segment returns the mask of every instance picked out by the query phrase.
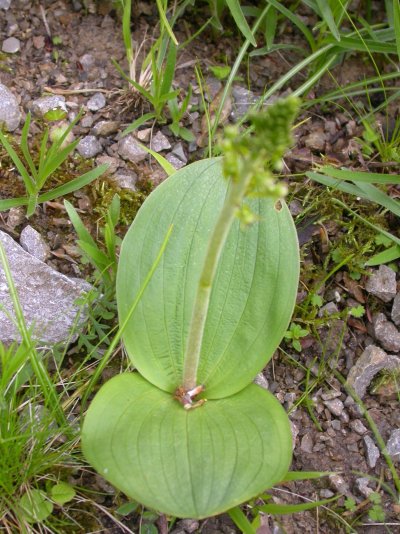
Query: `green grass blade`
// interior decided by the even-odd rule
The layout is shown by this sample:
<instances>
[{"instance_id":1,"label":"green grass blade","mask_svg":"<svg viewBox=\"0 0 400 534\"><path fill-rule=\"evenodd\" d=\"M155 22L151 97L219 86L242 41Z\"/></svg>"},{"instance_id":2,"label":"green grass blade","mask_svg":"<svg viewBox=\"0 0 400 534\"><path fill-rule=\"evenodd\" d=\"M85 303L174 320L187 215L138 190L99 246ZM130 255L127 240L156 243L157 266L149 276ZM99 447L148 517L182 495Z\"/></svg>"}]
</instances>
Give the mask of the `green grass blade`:
<instances>
[{"instance_id":1,"label":"green grass blade","mask_svg":"<svg viewBox=\"0 0 400 534\"><path fill-rule=\"evenodd\" d=\"M123 137L134 131L141 126L150 120L154 119L156 114L152 113L147 113L141 116L132 123L122 132L121 137Z\"/></svg>"},{"instance_id":2,"label":"green grass blade","mask_svg":"<svg viewBox=\"0 0 400 534\"><path fill-rule=\"evenodd\" d=\"M372 184L363 183L359 182L358 186L363 192L365 196L369 201L374 202L386 208L392 212L400 218L400 203L385 193L380 190Z\"/></svg>"},{"instance_id":3,"label":"green grass blade","mask_svg":"<svg viewBox=\"0 0 400 534\"><path fill-rule=\"evenodd\" d=\"M177 47L173 42L169 47L167 56L165 62L165 68L163 74L161 85L161 95L164 95L170 92L174 76L176 63L177 53Z\"/></svg>"},{"instance_id":4,"label":"green grass blade","mask_svg":"<svg viewBox=\"0 0 400 534\"><path fill-rule=\"evenodd\" d=\"M256 531L243 512L239 506L237 506L227 511L227 513L235 524L240 530L244 534L256 534Z\"/></svg>"},{"instance_id":5,"label":"green grass blade","mask_svg":"<svg viewBox=\"0 0 400 534\"><path fill-rule=\"evenodd\" d=\"M32 195L28 198L28 200L26 216L28 218L32 216L35 212L38 201L38 195L36 194Z\"/></svg>"},{"instance_id":6,"label":"green grass blade","mask_svg":"<svg viewBox=\"0 0 400 534\"><path fill-rule=\"evenodd\" d=\"M101 272L109 268L112 263L112 259L111 259L103 252L99 248L96 244L93 246L88 243L84 241L79 240L78 243L79 247L84 251L87 256L97 269Z\"/></svg>"},{"instance_id":7,"label":"green grass blade","mask_svg":"<svg viewBox=\"0 0 400 534\"><path fill-rule=\"evenodd\" d=\"M170 176L176 172L176 170L170 162L160 154L145 146L140 143L138 143L139 146L146 151L155 158L160 165L167 174L169 176Z\"/></svg>"},{"instance_id":8,"label":"green grass blade","mask_svg":"<svg viewBox=\"0 0 400 534\"><path fill-rule=\"evenodd\" d=\"M130 25L131 23L131 0L123 0L123 10L122 25L123 39L127 57L128 65L130 65L133 59L132 42Z\"/></svg>"},{"instance_id":9,"label":"green grass blade","mask_svg":"<svg viewBox=\"0 0 400 534\"><path fill-rule=\"evenodd\" d=\"M20 174L22 178L27 191L29 194L33 194L37 191L33 183L31 176L16 152L8 141L5 135L0 131L0 142L2 143L8 154L11 158L13 162Z\"/></svg>"},{"instance_id":10,"label":"green grass blade","mask_svg":"<svg viewBox=\"0 0 400 534\"><path fill-rule=\"evenodd\" d=\"M387 174L373 173L360 171L344 170L329 166L322 166L320 171L334 178L338 178L340 180L346 180L356 182L374 183L383 184L400 184L400 178L398 174Z\"/></svg>"},{"instance_id":11,"label":"green grass blade","mask_svg":"<svg viewBox=\"0 0 400 534\"><path fill-rule=\"evenodd\" d=\"M337 473L333 472L329 472L307 471L289 471L284 478L282 482L305 480L316 479L337 474Z\"/></svg>"},{"instance_id":12,"label":"green grass blade","mask_svg":"<svg viewBox=\"0 0 400 534\"><path fill-rule=\"evenodd\" d=\"M400 4L399 0L393 0L393 21L395 38L398 57L400 61Z\"/></svg>"},{"instance_id":13,"label":"green grass blade","mask_svg":"<svg viewBox=\"0 0 400 534\"><path fill-rule=\"evenodd\" d=\"M306 175L309 178L323 185L337 189L346 193L364 198L363 192L355 185L342 180L340 180L316 173L312 172L307 172Z\"/></svg>"},{"instance_id":14,"label":"green grass blade","mask_svg":"<svg viewBox=\"0 0 400 534\"><path fill-rule=\"evenodd\" d=\"M75 149L79 142L79 138L63 148L55 152L52 150L48 155L44 161L42 167L39 172L38 183L38 189L40 190L44 185L49 176L62 165L62 164L67 158Z\"/></svg>"},{"instance_id":15,"label":"green grass blade","mask_svg":"<svg viewBox=\"0 0 400 534\"><path fill-rule=\"evenodd\" d=\"M95 248L96 244L94 240L82 221L73 205L68 201L64 199L64 205L70 220L77 234L80 241L88 244Z\"/></svg>"},{"instance_id":16,"label":"green grass blade","mask_svg":"<svg viewBox=\"0 0 400 534\"><path fill-rule=\"evenodd\" d=\"M69 182L40 195L39 194L38 201L39 203L43 203L68 194L82 188L90 183L97 178L107 170L109 164L103 164L96 168L91 170L83 175Z\"/></svg>"},{"instance_id":17,"label":"green grass blade","mask_svg":"<svg viewBox=\"0 0 400 534\"><path fill-rule=\"evenodd\" d=\"M284 515L291 514L313 509L322 506L339 499L342 495L338 495L331 498L317 501L291 505L268 504L258 507L259 510L269 514Z\"/></svg>"},{"instance_id":18,"label":"green grass blade","mask_svg":"<svg viewBox=\"0 0 400 534\"><path fill-rule=\"evenodd\" d=\"M28 138L29 131L31 120L31 115L32 114L28 113L26 119L26 120L21 133L21 141L20 145L25 159L29 167L32 176L35 182L37 182L37 170L32 159L29 149Z\"/></svg>"},{"instance_id":19,"label":"green grass blade","mask_svg":"<svg viewBox=\"0 0 400 534\"><path fill-rule=\"evenodd\" d=\"M255 47L257 47L257 43L255 38L245 18L239 2L238 0L226 0L226 3L234 20L238 28L246 39Z\"/></svg>"},{"instance_id":20,"label":"green grass blade","mask_svg":"<svg viewBox=\"0 0 400 534\"><path fill-rule=\"evenodd\" d=\"M14 207L18 207L20 206L27 205L28 203L28 198L26 197L17 197L19 198L5 199L1 199L0 202L0 212L8 210Z\"/></svg>"},{"instance_id":21,"label":"green grass blade","mask_svg":"<svg viewBox=\"0 0 400 534\"><path fill-rule=\"evenodd\" d=\"M174 34L167 18L165 10L161 0L156 0L157 7L159 12L161 23L163 27L166 31L170 37L173 43L177 46L179 44Z\"/></svg>"},{"instance_id":22,"label":"green grass blade","mask_svg":"<svg viewBox=\"0 0 400 534\"><path fill-rule=\"evenodd\" d=\"M44 133L40 144L39 155L39 161L38 172L39 180L42 173L43 166L44 166L47 160L47 145L49 134L49 132L47 128Z\"/></svg>"},{"instance_id":23,"label":"green grass blade","mask_svg":"<svg viewBox=\"0 0 400 534\"><path fill-rule=\"evenodd\" d=\"M315 0L318 6L322 17L324 21L337 41L340 41L341 39L340 33L337 26L332 12L328 0Z\"/></svg>"},{"instance_id":24,"label":"green grass blade","mask_svg":"<svg viewBox=\"0 0 400 534\"><path fill-rule=\"evenodd\" d=\"M298 16L283 5L280 1L276 0L267 0L269 4L279 11L299 29L306 39L312 51L316 51L316 44L312 33L309 29Z\"/></svg>"},{"instance_id":25,"label":"green grass blade","mask_svg":"<svg viewBox=\"0 0 400 534\"><path fill-rule=\"evenodd\" d=\"M400 245L395 245L373 256L366 262L365 261L365 266L376 266L394 261L400 258Z\"/></svg>"}]
</instances>

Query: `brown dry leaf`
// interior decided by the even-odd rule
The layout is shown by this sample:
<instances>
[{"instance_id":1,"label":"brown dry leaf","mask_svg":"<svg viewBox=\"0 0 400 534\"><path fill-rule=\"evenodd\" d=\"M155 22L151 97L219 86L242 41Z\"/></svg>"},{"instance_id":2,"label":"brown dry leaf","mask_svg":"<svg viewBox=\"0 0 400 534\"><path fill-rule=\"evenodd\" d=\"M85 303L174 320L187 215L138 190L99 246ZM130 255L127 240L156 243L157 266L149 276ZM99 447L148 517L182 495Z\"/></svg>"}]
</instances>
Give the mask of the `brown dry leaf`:
<instances>
[{"instance_id":1,"label":"brown dry leaf","mask_svg":"<svg viewBox=\"0 0 400 534\"><path fill-rule=\"evenodd\" d=\"M350 278L349 274L345 271L343 274L343 282L346 289L359 303L364 304L366 301L364 296L364 292L360 284L356 281Z\"/></svg>"}]
</instances>

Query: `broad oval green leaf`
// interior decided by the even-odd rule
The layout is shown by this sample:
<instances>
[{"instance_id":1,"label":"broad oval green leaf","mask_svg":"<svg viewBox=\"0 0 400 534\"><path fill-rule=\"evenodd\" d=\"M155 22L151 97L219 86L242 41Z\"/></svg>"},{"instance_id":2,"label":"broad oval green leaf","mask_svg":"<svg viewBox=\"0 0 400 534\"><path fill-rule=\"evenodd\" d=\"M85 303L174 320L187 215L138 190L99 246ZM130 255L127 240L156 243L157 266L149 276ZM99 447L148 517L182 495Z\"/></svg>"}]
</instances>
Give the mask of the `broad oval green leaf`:
<instances>
[{"instance_id":1,"label":"broad oval green leaf","mask_svg":"<svg viewBox=\"0 0 400 534\"><path fill-rule=\"evenodd\" d=\"M132 303L160 248L166 229L172 224L173 230L165 253L124 333L124 343L134 365L147 380L165 391L172 392L182 384L183 360L195 296L210 234L215 225L227 192L227 184L222 175L221 159L209 159L190 165L171 176L151 194L141 208L122 245L117 281L117 295L120 323L125 320ZM234 394L250 383L270 358L286 331L293 309L297 291L299 262L297 237L291 216L284 202L278 210L270 199L254 198L245 201L260 220L250 227L242 228L238 219L234 222L224 248L213 287L202 346L197 383L205 384L207 398L219 398Z\"/></svg>"},{"instance_id":2,"label":"broad oval green leaf","mask_svg":"<svg viewBox=\"0 0 400 534\"><path fill-rule=\"evenodd\" d=\"M253 497L283 479L288 469L291 458L291 431L286 413L272 394L253 384L229 398L208 401L203 406L187 411L169 394L152 385L136 373L126 373L113 378L102 387L89 408L82 430L82 445L85 456L101 475L131 498L161 512L178 517L202 518L221 513Z\"/></svg>"}]
</instances>

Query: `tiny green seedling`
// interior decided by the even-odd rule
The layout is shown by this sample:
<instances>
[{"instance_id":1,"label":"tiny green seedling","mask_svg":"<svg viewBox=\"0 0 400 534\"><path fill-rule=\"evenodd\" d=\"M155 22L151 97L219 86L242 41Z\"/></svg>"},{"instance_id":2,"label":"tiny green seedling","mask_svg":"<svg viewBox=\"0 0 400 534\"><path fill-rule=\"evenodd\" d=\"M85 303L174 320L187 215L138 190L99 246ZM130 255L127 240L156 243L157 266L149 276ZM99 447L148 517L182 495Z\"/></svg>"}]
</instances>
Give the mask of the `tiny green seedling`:
<instances>
[{"instance_id":1,"label":"tiny green seedling","mask_svg":"<svg viewBox=\"0 0 400 534\"><path fill-rule=\"evenodd\" d=\"M27 206L26 216L29 217L33 215L38 204L53 200L58 197L71 193L87 185L97 178L107 170L108 165L104 164L62 185L43 193L41 191L49 178L62 164L75 149L80 140L74 141L64 146L65 140L80 117L79 115L48 148L49 132L46 128L40 144L39 161L36 165L28 143L28 139L31 117L29 112L22 130L20 145L25 163L19 156L4 133L0 132L0 141L9 155L21 176L27 193L26 197L0 200L0 211L4 211L14 207Z\"/></svg>"},{"instance_id":2,"label":"tiny green seedling","mask_svg":"<svg viewBox=\"0 0 400 534\"><path fill-rule=\"evenodd\" d=\"M296 323L292 322L288 331L284 335L285 339L291 342L291 344L296 351L301 352L302 350L300 339L309 335L309 331L303 328Z\"/></svg>"},{"instance_id":3,"label":"tiny green seedling","mask_svg":"<svg viewBox=\"0 0 400 534\"><path fill-rule=\"evenodd\" d=\"M272 394L251 382L272 356L288 326L297 294L299 263L297 236L290 213L282 198L286 191L285 185L274 178L272 170L280 167L282 155L291 141L291 124L298 107L298 100L292 97L272 105L266 113L253 118L254 133L241 138L237 127L228 128L222 146L225 159L207 159L188 166L171 176L146 199L122 244L117 279L117 299L120 324L126 326L122 333L126 350L138 373L124 373L107 382L92 402L83 424L82 445L85 456L98 472L131 498L150 508L178 517L202 518L221 513L255 496L284 478L291 460L291 433L287 415ZM165 229L173 227L161 260L153 271L154 260L163 246ZM254 223L246 226L240 220L244 205L254 213Z\"/></svg>"}]
</instances>

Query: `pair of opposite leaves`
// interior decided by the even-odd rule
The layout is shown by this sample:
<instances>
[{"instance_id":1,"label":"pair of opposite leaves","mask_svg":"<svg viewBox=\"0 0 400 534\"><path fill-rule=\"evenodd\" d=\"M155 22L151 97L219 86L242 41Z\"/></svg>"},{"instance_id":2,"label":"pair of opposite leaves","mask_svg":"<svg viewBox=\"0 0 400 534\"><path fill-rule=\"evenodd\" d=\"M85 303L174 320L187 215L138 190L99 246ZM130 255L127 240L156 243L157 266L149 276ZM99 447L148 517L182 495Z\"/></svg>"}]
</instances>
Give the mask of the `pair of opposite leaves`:
<instances>
[{"instance_id":1,"label":"pair of opposite leaves","mask_svg":"<svg viewBox=\"0 0 400 534\"><path fill-rule=\"evenodd\" d=\"M187 412L173 397L175 390L182 385L183 360L195 297L209 239L225 199L228 183L223 179L221 160L209 159L192 164L173 175L154 191L143 204L122 245L117 282L117 296L120 324L124 321L161 247L168 228L173 225L172 233L160 262L128 324L123 336L126 349L138 373L126 373L113 378L102 387L89 408L82 431L83 451L88 460L105 478L130 497L149 507L173 516L201 518L220 513L251 498L282 479L288 470L291 457L291 436L287 416L277 400L270 393L251 383L273 354L289 323L296 297L299 266L297 237L291 216L285 204L277 211L271 199L257 198L246 201L258 218L258 222L243 229L237 219L231 227L214 280L201 349L197 383L205 385L206 404Z\"/></svg>"}]
</instances>

